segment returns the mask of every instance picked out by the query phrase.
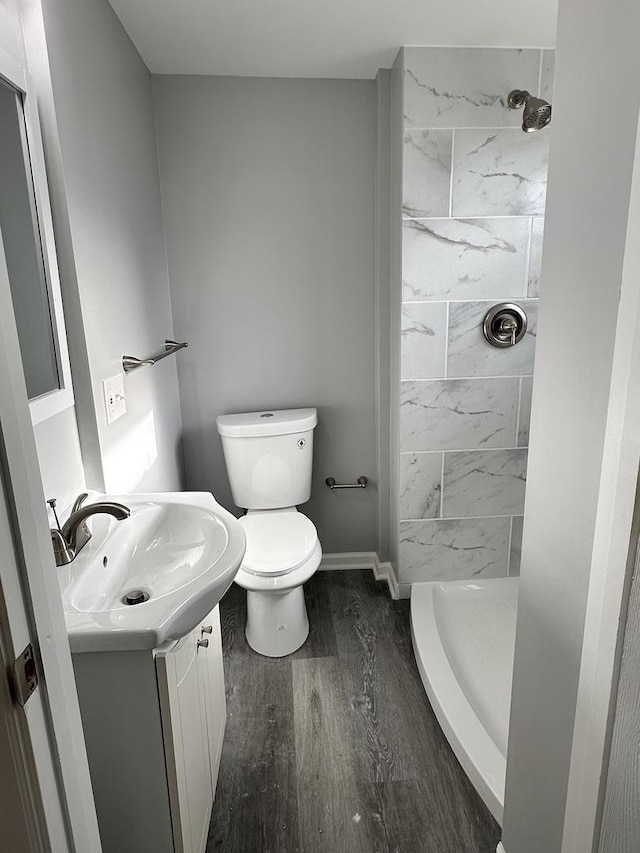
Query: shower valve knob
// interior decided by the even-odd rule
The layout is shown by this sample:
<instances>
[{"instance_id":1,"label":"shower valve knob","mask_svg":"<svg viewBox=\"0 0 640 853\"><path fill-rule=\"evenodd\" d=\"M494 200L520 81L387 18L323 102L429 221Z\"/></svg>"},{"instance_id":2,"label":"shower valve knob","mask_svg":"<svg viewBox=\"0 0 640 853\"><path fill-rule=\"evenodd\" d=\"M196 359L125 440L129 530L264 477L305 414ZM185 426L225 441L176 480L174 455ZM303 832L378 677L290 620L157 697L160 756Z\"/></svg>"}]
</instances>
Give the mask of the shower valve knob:
<instances>
[{"instance_id":1,"label":"shower valve knob","mask_svg":"<svg viewBox=\"0 0 640 853\"><path fill-rule=\"evenodd\" d=\"M518 326L515 320L510 316L506 316L501 319L498 325L500 335L508 336L511 346L515 345Z\"/></svg>"},{"instance_id":2,"label":"shower valve knob","mask_svg":"<svg viewBox=\"0 0 640 853\"><path fill-rule=\"evenodd\" d=\"M486 339L492 346L499 348L507 348L513 346L523 338L527 329L527 316L521 307L512 303L500 303L489 310L484 318L483 327L483 332Z\"/></svg>"}]
</instances>

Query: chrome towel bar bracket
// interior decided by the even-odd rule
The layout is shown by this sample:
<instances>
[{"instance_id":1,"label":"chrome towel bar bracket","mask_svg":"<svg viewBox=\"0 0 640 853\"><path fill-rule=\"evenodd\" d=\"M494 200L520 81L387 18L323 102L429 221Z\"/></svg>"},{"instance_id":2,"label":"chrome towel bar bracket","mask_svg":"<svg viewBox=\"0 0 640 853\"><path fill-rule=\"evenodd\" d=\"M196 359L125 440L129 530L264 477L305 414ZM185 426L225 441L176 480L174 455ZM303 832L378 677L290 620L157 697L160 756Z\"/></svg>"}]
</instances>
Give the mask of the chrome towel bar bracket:
<instances>
[{"instance_id":1,"label":"chrome towel bar bracket","mask_svg":"<svg viewBox=\"0 0 640 853\"><path fill-rule=\"evenodd\" d=\"M178 342L171 340L165 340L165 347L164 351L146 359L142 359L131 356L123 356L122 361L123 371L127 373L144 366L151 366L155 364L170 355L171 355L188 346L188 342Z\"/></svg>"},{"instance_id":2,"label":"chrome towel bar bracket","mask_svg":"<svg viewBox=\"0 0 640 853\"><path fill-rule=\"evenodd\" d=\"M365 476L359 476L356 483L350 483L340 484L332 477L326 478L325 482L328 487L333 490L342 489L349 489L366 488L368 483L368 478Z\"/></svg>"}]
</instances>

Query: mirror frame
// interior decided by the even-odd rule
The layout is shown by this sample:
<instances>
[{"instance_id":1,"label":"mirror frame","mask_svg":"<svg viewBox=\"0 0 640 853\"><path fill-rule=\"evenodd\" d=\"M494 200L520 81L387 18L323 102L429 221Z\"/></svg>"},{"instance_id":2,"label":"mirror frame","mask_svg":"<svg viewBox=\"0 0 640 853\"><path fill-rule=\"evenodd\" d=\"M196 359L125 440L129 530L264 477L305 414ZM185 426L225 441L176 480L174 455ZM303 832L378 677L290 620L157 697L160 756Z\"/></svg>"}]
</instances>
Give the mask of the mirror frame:
<instances>
[{"instance_id":1,"label":"mirror frame","mask_svg":"<svg viewBox=\"0 0 640 853\"><path fill-rule=\"evenodd\" d=\"M75 405L62 299L50 201L36 97L27 71L0 49L0 79L16 92L17 97L21 99L25 121L21 131L23 138L23 150L29 153L25 165L31 180L30 193L34 207L32 216L39 235L52 328L57 369L60 387L30 400L29 405L33 426Z\"/></svg>"}]
</instances>

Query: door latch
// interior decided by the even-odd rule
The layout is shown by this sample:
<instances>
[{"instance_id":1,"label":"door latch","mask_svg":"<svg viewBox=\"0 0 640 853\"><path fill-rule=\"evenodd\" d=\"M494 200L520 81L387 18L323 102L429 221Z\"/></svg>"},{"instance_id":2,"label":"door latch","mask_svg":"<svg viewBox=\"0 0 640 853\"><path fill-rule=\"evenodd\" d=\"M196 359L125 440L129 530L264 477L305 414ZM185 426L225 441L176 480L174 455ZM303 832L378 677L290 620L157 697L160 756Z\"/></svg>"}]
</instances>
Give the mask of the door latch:
<instances>
[{"instance_id":1,"label":"door latch","mask_svg":"<svg viewBox=\"0 0 640 853\"><path fill-rule=\"evenodd\" d=\"M38 678L33 649L30 643L18 657L14 662L11 674L11 679L14 697L19 704L24 707L29 698L35 691L38 686Z\"/></svg>"}]
</instances>

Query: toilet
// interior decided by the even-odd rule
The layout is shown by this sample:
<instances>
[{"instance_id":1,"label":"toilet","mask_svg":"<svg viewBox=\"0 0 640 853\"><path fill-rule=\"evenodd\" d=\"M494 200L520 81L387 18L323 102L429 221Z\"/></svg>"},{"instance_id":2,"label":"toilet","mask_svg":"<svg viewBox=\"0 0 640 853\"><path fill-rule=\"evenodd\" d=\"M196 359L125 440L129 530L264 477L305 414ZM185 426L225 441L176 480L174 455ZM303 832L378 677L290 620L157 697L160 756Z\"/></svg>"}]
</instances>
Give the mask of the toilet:
<instances>
[{"instance_id":1,"label":"toilet","mask_svg":"<svg viewBox=\"0 0 640 853\"><path fill-rule=\"evenodd\" d=\"M247 590L247 613L246 638L252 649L265 656L282 657L295 651L303 645L310 632L302 585L318 570L322 553L315 526L297 507L310 499L314 428L318 422L315 408L222 415L217 418L217 428L221 438L227 471L235 504L247 512L240 520L247 542L245 557L235 578L236 583Z\"/></svg>"}]
</instances>

